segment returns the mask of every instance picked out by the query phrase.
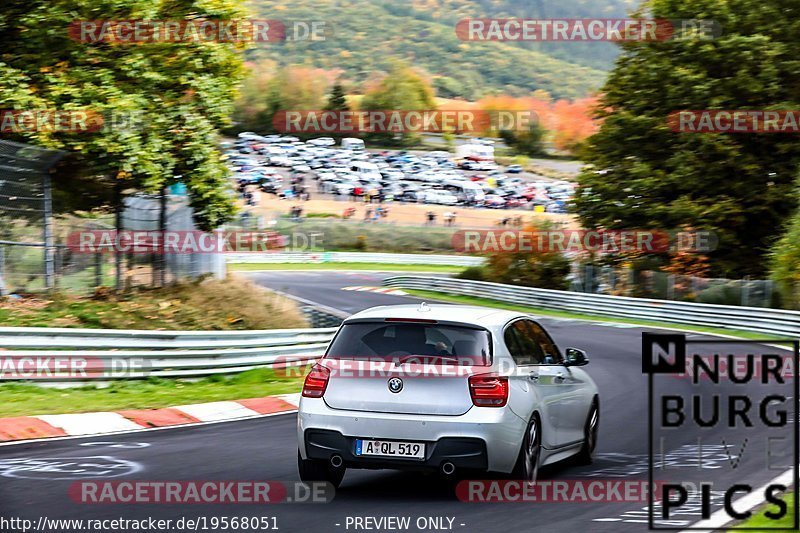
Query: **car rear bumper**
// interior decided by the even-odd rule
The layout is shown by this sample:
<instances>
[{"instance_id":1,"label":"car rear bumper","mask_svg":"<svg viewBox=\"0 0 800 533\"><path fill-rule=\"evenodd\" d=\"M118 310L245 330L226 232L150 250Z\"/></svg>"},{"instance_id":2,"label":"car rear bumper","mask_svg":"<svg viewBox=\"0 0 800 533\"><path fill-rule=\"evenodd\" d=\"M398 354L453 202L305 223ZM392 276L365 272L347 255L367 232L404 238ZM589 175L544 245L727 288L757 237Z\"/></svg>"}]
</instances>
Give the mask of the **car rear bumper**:
<instances>
[{"instance_id":1,"label":"car rear bumper","mask_svg":"<svg viewBox=\"0 0 800 533\"><path fill-rule=\"evenodd\" d=\"M459 469L475 469L509 473L515 464L527 423L507 408L474 407L462 415L452 416L384 413L332 409L321 399L302 398L298 414L298 439L301 456L305 459L329 460L332 455L341 455L347 467L358 468L418 469L438 469L445 462L451 462ZM422 442L426 443L425 458L420 460L390 457L355 456L355 442L357 438Z\"/></svg>"},{"instance_id":2,"label":"car rear bumper","mask_svg":"<svg viewBox=\"0 0 800 533\"><path fill-rule=\"evenodd\" d=\"M466 469L487 470L488 462L485 442L480 438L445 437L437 441L426 442L425 459L408 459L391 457L361 456L355 455L356 437L344 436L339 431L315 429L310 429L305 432L304 439L307 458L329 461L332 455L338 454L342 457L345 466L351 468L391 468L417 470L438 470L445 462L450 462L459 470Z\"/></svg>"}]
</instances>

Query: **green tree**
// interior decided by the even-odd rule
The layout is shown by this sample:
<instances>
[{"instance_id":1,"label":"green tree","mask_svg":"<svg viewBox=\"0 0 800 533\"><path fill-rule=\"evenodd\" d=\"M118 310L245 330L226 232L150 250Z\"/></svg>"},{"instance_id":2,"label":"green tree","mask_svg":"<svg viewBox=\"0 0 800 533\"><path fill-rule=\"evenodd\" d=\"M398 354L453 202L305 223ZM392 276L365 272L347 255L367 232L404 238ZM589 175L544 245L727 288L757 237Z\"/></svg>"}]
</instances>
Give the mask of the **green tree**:
<instances>
[{"instance_id":1,"label":"green tree","mask_svg":"<svg viewBox=\"0 0 800 533\"><path fill-rule=\"evenodd\" d=\"M325 110L334 111L348 111L349 107L347 103L346 96L343 86L338 81L333 85L326 107L325 105Z\"/></svg>"},{"instance_id":2,"label":"green tree","mask_svg":"<svg viewBox=\"0 0 800 533\"><path fill-rule=\"evenodd\" d=\"M376 86L367 92L361 102L360 108L364 110L431 110L436 109L433 89L427 79L415 70L406 64L398 61L394 63L389 73L378 82ZM398 142L402 144L411 144L419 140L419 135L412 133L405 132L401 134L373 134L369 137L379 142Z\"/></svg>"},{"instance_id":3,"label":"green tree","mask_svg":"<svg viewBox=\"0 0 800 533\"><path fill-rule=\"evenodd\" d=\"M528 130L519 132L510 130L502 130L499 132L500 136L510 148L511 147L518 154L535 157L545 154L543 140L544 142L545 131L540 124L536 123L530 125Z\"/></svg>"},{"instance_id":4,"label":"green tree","mask_svg":"<svg viewBox=\"0 0 800 533\"><path fill-rule=\"evenodd\" d=\"M69 23L81 20L146 20L242 19L237 0L4 0L0 15L0 109L31 110L87 110L104 116L104 125L99 131L74 133L46 131L23 132L13 138L69 152L54 181L57 192L74 207L92 207L110 202L115 183L127 189L155 192L179 180L186 184L197 223L204 229L213 229L230 218L235 209L227 190L227 170L216 147L219 129L229 123L236 89L242 75L241 45L203 41L131 44L104 42L86 43L70 37Z\"/></svg>"},{"instance_id":5,"label":"green tree","mask_svg":"<svg viewBox=\"0 0 800 533\"><path fill-rule=\"evenodd\" d=\"M710 254L713 274L731 276L765 274L765 253L797 203L793 185L800 161L800 147L795 136L778 134L712 134L674 133L668 125L667 116L676 110L726 109L796 109L800 95L800 63L797 52L800 41L800 20L784 0L652 0L648 5L648 15L656 19L711 19L722 25L723 35L710 39L686 36L668 41L623 43L622 53L602 92L599 115L604 121L599 132L588 140L583 156L588 164L579 178L580 188L575 204L582 223L588 227L629 228L677 228L683 225L716 232L719 239L718 249Z\"/></svg>"}]
</instances>

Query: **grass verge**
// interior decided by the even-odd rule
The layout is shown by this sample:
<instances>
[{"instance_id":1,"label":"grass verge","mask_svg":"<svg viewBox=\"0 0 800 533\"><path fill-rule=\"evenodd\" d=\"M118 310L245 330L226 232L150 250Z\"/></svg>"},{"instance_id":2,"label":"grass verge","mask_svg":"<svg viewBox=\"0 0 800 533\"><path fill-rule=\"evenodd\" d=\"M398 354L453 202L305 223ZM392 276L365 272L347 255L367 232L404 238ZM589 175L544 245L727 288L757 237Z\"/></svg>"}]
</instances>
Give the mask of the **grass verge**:
<instances>
[{"instance_id":1,"label":"grass verge","mask_svg":"<svg viewBox=\"0 0 800 533\"><path fill-rule=\"evenodd\" d=\"M230 271L288 270L357 270L380 271L417 272L456 273L462 271L464 267L445 265L403 264L363 263L354 263L344 262L342 263L253 263L227 264Z\"/></svg>"},{"instance_id":2,"label":"grass verge","mask_svg":"<svg viewBox=\"0 0 800 533\"><path fill-rule=\"evenodd\" d=\"M794 516L793 511L794 501L796 497L796 492L792 492L787 494L784 499L787 505L788 513L780 519L776 520L771 519L765 516L765 512L770 511L776 511L775 506L769 506L748 520L728 530L733 533L741 528L765 528L761 530L756 529L755 531L762 531L765 533L780 528L785 528L785 530L792 530L794 523Z\"/></svg>"},{"instance_id":3,"label":"grass verge","mask_svg":"<svg viewBox=\"0 0 800 533\"><path fill-rule=\"evenodd\" d=\"M401 288L411 295L417 297L462 304L475 305L493 308L513 310L537 315L580 320L630 324L677 329L688 329L699 332L720 335L731 335L749 339L767 339L768 335L748 331L700 326L668 322L631 319L623 319L605 316L559 311L534 307L511 304L492 299L459 295L454 295L433 291Z\"/></svg>"},{"instance_id":4,"label":"grass verge","mask_svg":"<svg viewBox=\"0 0 800 533\"><path fill-rule=\"evenodd\" d=\"M98 290L91 298L64 294L31 296L18 299L0 299L0 323L4 326L33 327L62 327L159 330L221 330L266 329L306 327L307 323L293 301L256 286L245 279L229 278L225 280L207 280L155 289L135 289L118 293L110 290Z\"/></svg>"},{"instance_id":5,"label":"grass verge","mask_svg":"<svg viewBox=\"0 0 800 533\"><path fill-rule=\"evenodd\" d=\"M302 385L302 378L293 371L291 376L278 375L271 369L257 369L230 376L217 375L191 382L183 380L152 378L144 380L116 381L104 389L91 386L65 389L47 388L28 383L0 383L0 417L27 416L45 414L55 414L157 408L196 403L233 400L299 392Z\"/></svg>"}]
</instances>

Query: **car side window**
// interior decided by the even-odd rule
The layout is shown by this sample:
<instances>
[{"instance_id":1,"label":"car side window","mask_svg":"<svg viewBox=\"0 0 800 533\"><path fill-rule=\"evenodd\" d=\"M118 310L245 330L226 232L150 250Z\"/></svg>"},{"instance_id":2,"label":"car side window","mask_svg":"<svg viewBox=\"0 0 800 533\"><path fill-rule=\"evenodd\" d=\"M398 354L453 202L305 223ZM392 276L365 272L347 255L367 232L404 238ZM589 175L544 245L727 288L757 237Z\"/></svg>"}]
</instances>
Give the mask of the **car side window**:
<instances>
[{"instance_id":1,"label":"car side window","mask_svg":"<svg viewBox=\"0 0 800 533\"><path fill-rule=\"evenodd\" d=\"M510 326L505 329L504 336L504 341L507 347L510 354L516 363L519 364L522 357L522 352L516 337L515 330Z\"/></svg>"},{"instance_id":2,"label":"car side window","mask_svg":"<svg viewBox=\"0 0 800 533\"><path fill-rule=\"evenodd\" d=\"M557 347L544 329L536 322L529 320L524 320L525 327L529 331L529 335L533 342L538 346L542 356L539 364L561 364L563 359Z\"/></svg>"},{"instance_id":3,"label":"car side window","mask_svg":"<svg viewBox=\"0 0 800 533\"><path fill-rule=\"evenodd\" d=\"M524 320L517 320L506 328L504 335L505 341L516 364L522 366L528 365L541 364L544 359L544 354L540 346L532 335L530 330L526 325Z\"/></svg>"}]
</instances>

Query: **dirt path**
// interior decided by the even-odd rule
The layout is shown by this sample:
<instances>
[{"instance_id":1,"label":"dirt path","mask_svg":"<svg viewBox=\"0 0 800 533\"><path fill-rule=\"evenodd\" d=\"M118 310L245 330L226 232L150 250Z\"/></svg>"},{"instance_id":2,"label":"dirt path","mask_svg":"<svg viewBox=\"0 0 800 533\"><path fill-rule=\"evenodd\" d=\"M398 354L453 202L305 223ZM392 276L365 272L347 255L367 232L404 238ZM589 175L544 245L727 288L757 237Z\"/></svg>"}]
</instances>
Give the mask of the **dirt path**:
<instances>
[{"instance_id":1,"label":"dirt path","mask_svg":"<svg viewBox=\"0 0 800 533\"><path fill-rule=\"evenodd\" d=\"M463 227L498 227L502 219L520 216L525 220L529 220L533 216L564 224L570 228L579 228L578 224L573 215L544 213L535 213L529 210L511 209L468 208L461 206L445 206L425 204L403 204L396 202L382 204L384 208L388 208L389 214L386 221L401 225L424 225L426 221L426 213L431 210L437 214L436 225L444 225L443 214L453 211L456 215L456 225ZM363 220L366 210L371 207L374 211L378 204L367 204L346 200L316 199L312 193L312 199L304 202L295 200L281 200L272 195L261 194L260 206L251 209L254 215L263 214L270 218L280 215L288 214L292 206L302 206L304 216L310 213L328 213L341 216L346 208L356 207L355 219Z\"/></svg>"}]
</instances>

